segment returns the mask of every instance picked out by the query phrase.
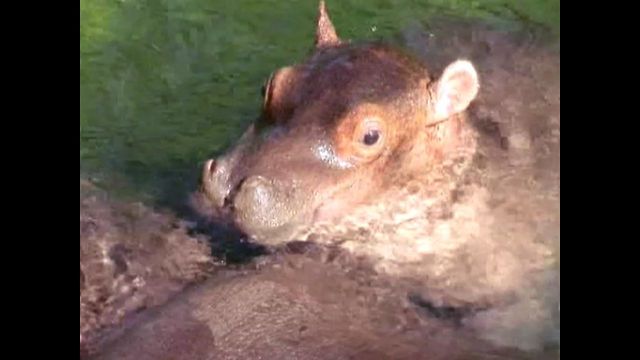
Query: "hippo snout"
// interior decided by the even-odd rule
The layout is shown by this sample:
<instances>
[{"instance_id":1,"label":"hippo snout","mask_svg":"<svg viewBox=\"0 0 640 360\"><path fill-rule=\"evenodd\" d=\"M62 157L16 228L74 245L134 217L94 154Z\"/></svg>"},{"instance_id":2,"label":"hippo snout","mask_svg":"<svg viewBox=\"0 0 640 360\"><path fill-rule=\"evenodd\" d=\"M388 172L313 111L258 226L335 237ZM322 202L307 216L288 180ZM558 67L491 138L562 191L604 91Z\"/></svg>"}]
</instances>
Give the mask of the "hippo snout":
<instances>
[{"instance_id":1,"label":"hippo snout","mask_svg":"<svg viewBox=\"0 0 640 360\"><path fill-rule=\"evenodd\" d=\"M233 199L236 220L246 231L253 232L265 229L270 229L279 227L288 222L293 216L292 205L293 197L290 191L271 180L261 176L252 176L242 181Z\"/></svg>"},{"instance_id":2,"label":"hippo snout","mask_svg":"<svg viewBox=\"0 0 640 360\"><path fill-rule=\"evenodd\" d=\"M295 187L282 183L261 175L251 175L234 180L238 176L230 176L229 168L223 158L216 160L208 160L204 165L202 177L202 188L212 202L215 207L231 217L240 230L255 237L270 236L275 232L291 225L297 214L302 202L300 197L296 196Z\"/></svg>"},{"instance_id":3,"label":"hippo snout","mask_svg":"<svg viewBox=\"0 0 640 360\"><path fill-rule=\"evenodd\" d=\"M212 202L215 207L219 208L223 207L228 196L231 191L231 185L229 181L229 172L223 161L222 162L211 159L204 164L201 178L202 188Z\"/></svg>"}]
</instances>

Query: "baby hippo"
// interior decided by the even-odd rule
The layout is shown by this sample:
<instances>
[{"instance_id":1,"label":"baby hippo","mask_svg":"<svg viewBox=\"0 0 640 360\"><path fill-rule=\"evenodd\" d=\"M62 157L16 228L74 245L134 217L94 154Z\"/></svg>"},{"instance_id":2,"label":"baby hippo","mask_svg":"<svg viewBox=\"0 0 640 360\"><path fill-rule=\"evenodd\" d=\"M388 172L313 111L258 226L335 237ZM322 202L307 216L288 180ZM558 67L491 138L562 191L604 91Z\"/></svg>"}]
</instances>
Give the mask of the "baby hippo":
<instances>
[{"instance_id":1,"label":"baby hippo","mask_svg":"<svg viewBox=\"0 0 640 360\"><path fill-rule=\"evenodd\" d=\"M264 88L264 103L261 118L248 129L237 145L226 155L206 163L203 174L203 188L219 215L232 219L238 227L251 237L267 244L277 244L297 238L312 225L324 222L333 223L364 204L381 204L385 194L415 178L438 172L438 168L454 158L461 149L473 147L472 141L464 137L464 111L478 92L478 77L472 63L462 60L452 62L435 82L421 62L398 50L383 44L348 44L339 39L322 6L313 55L304 63L279 69L273 73Z\"/></svg>"},{"instance_id":2,"label":"baby hippo","mask_svg":"<svg viewBox=\"0 0 640 360\"><path fill-rule=\"evenodd\" d=\"M351 43L340 40L321 1L314 50L305 62L276 70L265 84L262 114L228 153L205 164L201 184L215 219L232 223L254 241L269 246L279 246L294 240L310 240L323 245L338 245L355 255L369 258L375 270L410 285L429 306L466 309L462 322L498 344L531 349L559 339L559 178L540 186L530 168L516 166L486 151L479 152L480 137L466 111L479 94L479 75L470 60L452 60L435 78L420 59L384 43Z\"/></svg>"},{"instance_id":3,"label":"baby hippo","mask_svg":"<svg viewBox=\"0 0 640 360\"><path fill-rule=\"evenodd\" d=\"M103 324L118 324L113 332L100 334L92 359L425 359L557 359L559 338L559 179L555 172L557 149L553 126L559 122L553 88L554 64L535 73L535 66L550 63L505 46L501 52L499 38L489 38L490 57L469 61L452 58L445 63L428 61L438 74L430 73L423 61L387 44L377 43L349 43L339 39L321 1L313 53L303 63L276 70L265 85L262 115L228 153L204 165L201 192L211 215L218 221L231 223L257 243L278 249L245 267L219 269L203 283L184 289L209 267L208 248L190 238L182 226L165 228L166 242L147 229L164 217L148 217L131 236L104 237L112 228L81 208L81 342ZM491 139L492 121L526 132L500 135L509 141ZM440 39L457 55L459 42Z\"/></svg>"}]
</instances>

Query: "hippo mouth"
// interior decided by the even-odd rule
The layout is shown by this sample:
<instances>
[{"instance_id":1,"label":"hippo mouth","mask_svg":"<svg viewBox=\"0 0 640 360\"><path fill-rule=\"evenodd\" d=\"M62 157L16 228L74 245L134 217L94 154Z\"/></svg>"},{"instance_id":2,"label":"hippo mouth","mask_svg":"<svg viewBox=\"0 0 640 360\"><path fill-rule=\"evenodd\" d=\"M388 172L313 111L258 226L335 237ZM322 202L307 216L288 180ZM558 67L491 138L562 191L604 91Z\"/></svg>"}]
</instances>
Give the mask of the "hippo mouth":
<instances>
[{"instance_id":1,"label":"hippo mouth","mask_svg":"<svg viewBox=\"0 0 640 360\"><path fill-rule=\"evenodd\" d=\"M308 219L303 210L309 208L304 198L299 195L295 184L284 184L259 175L246 177L234 183L230 179L223 163L219 163L214 160L208 160L204 166L202 179L201 190L212 205L217 220L234 226L248 237L266 244L280 243L292 238Z\"/></svg>"}]
</instances>

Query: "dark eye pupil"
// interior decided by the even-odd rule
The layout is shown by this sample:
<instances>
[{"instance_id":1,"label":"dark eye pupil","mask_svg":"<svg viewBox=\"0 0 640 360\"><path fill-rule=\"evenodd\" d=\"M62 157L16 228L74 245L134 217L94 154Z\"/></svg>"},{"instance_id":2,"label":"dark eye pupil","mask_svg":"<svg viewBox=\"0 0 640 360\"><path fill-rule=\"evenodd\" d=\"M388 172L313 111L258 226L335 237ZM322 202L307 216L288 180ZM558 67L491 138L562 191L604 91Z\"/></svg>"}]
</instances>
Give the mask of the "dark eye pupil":
<instances>
[{"instance_id":1,"label":"dark eye pupil","mask_svg":"<svg viewBox=\"0 0 640 360\"><path fill-rule=\"evenodd\" d=\"M378 141L379 137L379 132L376 130L369 130L364 136L363 141L366 145L370 146L374 144Z\"/></svg>"}]
</instances>

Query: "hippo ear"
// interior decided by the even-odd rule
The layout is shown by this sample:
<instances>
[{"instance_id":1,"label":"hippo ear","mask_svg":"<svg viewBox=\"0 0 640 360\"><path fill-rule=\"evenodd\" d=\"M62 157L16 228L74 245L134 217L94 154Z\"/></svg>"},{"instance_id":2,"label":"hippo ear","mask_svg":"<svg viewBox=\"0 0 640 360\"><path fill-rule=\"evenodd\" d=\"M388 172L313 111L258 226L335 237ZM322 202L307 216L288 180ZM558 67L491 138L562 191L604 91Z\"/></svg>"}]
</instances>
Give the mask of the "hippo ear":
<instances>
[{"instance_id":1,"label":"hippo ear","mask_svg":"<svg viewBox=\"0 0 640 360\"><path fill-rule=\"evenodd\" d=\"M430 104L430 123L443 121L455 114L464 111L475 98L478 92L479 84L477 72L471 62L464 60L457 60L446 67L443 73L438 81L430 86L431 103Z\"/></svg>"},{"instance_id":2,"label":"hippo ear","mask_svg":"<svg viewBox=\"0 0 640 360\"><path fill-rule=\"evenodd\" d=\"M335 29L331 21L327 12L324 0L321 0L319 4L319 12L317 24L315 44L315 48L322 48L334 46L339 45L341 41L336 33Z\"/></svg>"}]
</instances>

